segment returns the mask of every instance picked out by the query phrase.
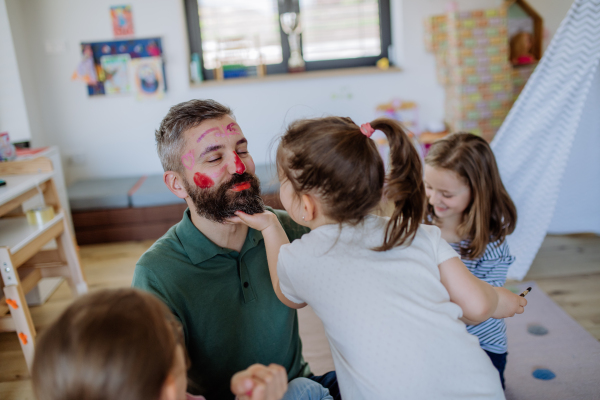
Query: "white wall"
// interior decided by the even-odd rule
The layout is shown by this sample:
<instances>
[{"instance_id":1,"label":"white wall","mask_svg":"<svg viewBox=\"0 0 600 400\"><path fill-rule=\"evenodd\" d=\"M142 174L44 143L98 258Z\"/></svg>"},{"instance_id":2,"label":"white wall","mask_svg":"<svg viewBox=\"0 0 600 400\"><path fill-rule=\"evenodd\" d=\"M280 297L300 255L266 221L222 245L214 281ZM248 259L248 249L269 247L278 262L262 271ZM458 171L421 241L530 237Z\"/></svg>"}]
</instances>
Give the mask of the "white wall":
<instances>
[{"instance_id":1,"label":"white wall","mask_svg":"<svg viewBox=\"0 0 600 400\"><path fill-rule=\"evenodd\" d=\"M154 147L154 131L171 105L194 98L212 98L233 108L237 118L250 142L250 149L258 163L269 162L269 144L285 125L297 117L333 114L350 116L358 123L372 120L376 105L396 97L413 100L420 104L421 123L443 119L444 91L435 78L434 55L425 51L423 43L423 20L426 16L443 13L448 2L444 0L392 0L393 41L403 72L392 74L377 74L348 77L295 80L201 88L190 88L188 82L188 44L182 0L131 0L136 37L162 36L165 55L168 87L167 96L162 101L139 103L132 96L89 98L84 84L70 81L70 77L80 58L79 42L109 40L113 37L108 8L117 2L105 0L5 0L16 8L25 21L30 67L29 74L35 85L35 108L44 134L34 137L34 145L47 144L59 145L63 155L75 163L65 163L69 181L80 178L137 175L162 172ZM573 0L530 0L531 4L547 19L549 30L554 31ZM502 0L462 0L457 2L460 9L490 8L500 4ZM352 99L333 98L335 93L352 93Z\"/></svg>"},{"instance_id":2,"label":"white wall","mask_svg":"<svg viewBox=\"0 0 600 400\"><path fill-rule=\"evenodd\" d=\"M9 20L9 16L5 0L0 0L0 132L8 131L11 141L15 142L20 141L27 141L31 138L29 123L24 97L20 74L15 51L15 46L13 37Z\"/></svg>"}]
</instances>

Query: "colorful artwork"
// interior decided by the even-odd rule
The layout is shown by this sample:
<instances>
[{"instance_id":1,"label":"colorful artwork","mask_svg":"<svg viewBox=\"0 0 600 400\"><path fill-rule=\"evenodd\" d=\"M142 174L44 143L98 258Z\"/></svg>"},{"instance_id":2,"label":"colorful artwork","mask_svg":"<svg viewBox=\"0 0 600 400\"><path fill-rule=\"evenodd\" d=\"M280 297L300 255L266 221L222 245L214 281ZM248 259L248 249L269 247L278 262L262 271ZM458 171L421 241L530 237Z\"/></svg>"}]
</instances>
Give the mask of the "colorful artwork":
<instances>
[{"instance_id":1,"label":"colorful artwork","mask_svg":"<svg viewBox=\"0 0 600 400\"><path fill-rule=\"evenodd\" d=\"M92 96L108 94L105 88L106 75L102 65L102 59L107 56L128 55L132 61L141 58L161 58L162 52L162 44L160 38L149 38L145 39L139 39L86 43L82 43L82 60L77 70L73 75L73 79L77 79L84 80L88 85L88 95ZM162 92L166 91L166 82L164 79L164 63L161 62L162 68L161 77L162 75L163 88ZM133 88L131 70L128 75L130 88L129 93Z\"/></svg>"},{"instance_id":2,"label":"colorful artwork","mask_svg":"<svg viewBox=\"0 0 600 400\"><path fill-rule=\"evenodd\" d=\"M193 150L192 150L182 156L181 160L184 167L191 171L193 168L195 163L193 154Z\"/></svg>"},{"instance_id":3,"label":"colorful artwork","mask_svg":"<svg viewBox=\"0 0 600 400\"><path fill-rule=\"evenodd\" d=\"M82 51L83 57L76 70L73 74L71 80L79 80L83 81L87 84L93 86L98 84L98 78L95 63L94 65L93 53L92 49L90 45L84 45Z\"/></svg>"},{"instance_id":4,"label":"colorful artwork","mask_svg":"<svg viewBox=\"0 0 600 400\"><path fill-rule=\"evenodd\" d=\"M136 94L136 98L141 101L151 99L160 99L164 96L165 90L163 68L162 57L145 57L131 60L131 67L133 80L134 90Z\"/></svg>"},{"instance_id":5,"label":"colorful artwork","mask_svg":"<svg viewBox=\"0 0 600 400\"><path fill-rule=\"evenodd\" d=\"M104 86L105 94L109 95L112 94L126 94L130 92L129 67L131 59L130 54L121 54L117 55L109 55L101 57L101 65L104 72Z\"/></svg>"},{"instance_id":6,"label":"colorful artwork","mask_svg":"<svg viewBox=\"0 0 600 400\"><path fill-rule=\"evenodd\" d=\"M114 37L130 36L134 35L131 5L125 5L123 6L114 6L110 8L110 12L112 23L113 29Z\"/></svg>"}]
</instances>

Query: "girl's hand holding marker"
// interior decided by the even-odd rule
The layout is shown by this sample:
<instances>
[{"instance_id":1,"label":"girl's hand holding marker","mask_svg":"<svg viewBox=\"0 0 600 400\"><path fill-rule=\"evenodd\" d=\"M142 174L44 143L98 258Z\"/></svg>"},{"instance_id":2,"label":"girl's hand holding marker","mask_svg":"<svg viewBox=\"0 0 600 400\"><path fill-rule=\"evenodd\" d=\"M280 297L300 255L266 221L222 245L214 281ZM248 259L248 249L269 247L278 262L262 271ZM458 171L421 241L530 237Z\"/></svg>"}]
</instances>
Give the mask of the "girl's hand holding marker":
<instances>
[{"instance_id":1,"label":"girl's hand holding marker","mask_svg":"<svg viewBox=\"0 0 600 400\"><path fill-rule=\"evenodd\" d=\"M532 287L529 287L524 291L518 296L524 297L531 291Z\"/></svg>"},{"instance_id":2,"label":"girl's hand holding marker","mask_svg":"<svg viewBox=\"0 0 600 400\"><path fill-rule=\"evenodd\" d=\"M524 312L524 308L527 304L527 300L523 296L519 296L507 289L502 287L495 287L494 289L498 296L498 304L496 310L492 315L492 318L499 319L511 317L517 314L521 314Z\"/></svg>"}]
</instances>

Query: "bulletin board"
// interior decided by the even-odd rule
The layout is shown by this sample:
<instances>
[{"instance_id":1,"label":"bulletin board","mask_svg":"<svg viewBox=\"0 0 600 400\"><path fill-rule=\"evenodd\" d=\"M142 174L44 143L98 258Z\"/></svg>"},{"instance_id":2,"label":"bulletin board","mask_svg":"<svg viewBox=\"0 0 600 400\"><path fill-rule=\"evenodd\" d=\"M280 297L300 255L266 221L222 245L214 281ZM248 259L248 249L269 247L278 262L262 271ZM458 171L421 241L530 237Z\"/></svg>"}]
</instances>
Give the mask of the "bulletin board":
<instances>
[{"instance_id":1,"label":"bulletin board","mask_svg":"<svg viewBox=\"0 0 600 400\"><path fill-rule=\"evenodd\" d=\"M96 96L134 94L139 100L155 98L162 98L167 88L165 76L165 70L161 38L148 38L144 39L135 39L111 41L81 43L82 55L92 59L97 75L97 82L87 85L89 96Z\"/></svg>"}]
</instances>

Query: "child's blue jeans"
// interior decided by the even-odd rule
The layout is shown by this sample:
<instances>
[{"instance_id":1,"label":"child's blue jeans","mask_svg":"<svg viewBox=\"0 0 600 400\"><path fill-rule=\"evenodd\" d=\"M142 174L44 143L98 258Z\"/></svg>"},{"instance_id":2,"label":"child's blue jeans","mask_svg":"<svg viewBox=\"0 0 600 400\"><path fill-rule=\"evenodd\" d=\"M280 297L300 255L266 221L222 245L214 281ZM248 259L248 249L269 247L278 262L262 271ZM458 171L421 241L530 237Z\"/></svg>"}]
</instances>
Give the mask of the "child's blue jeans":
<instances>
[{"instance_id":1,"label":"child's blue jeans","mask_svg":"<svg viewBox=\"0 0 600 400\"><path fill-rule=\"evenodd\" d=\"M289 382L287 390L282 400L333 400L333 397L329 393L329 391L320 384L307 378L296 378Z\"/></svg>"}]
</instances>

